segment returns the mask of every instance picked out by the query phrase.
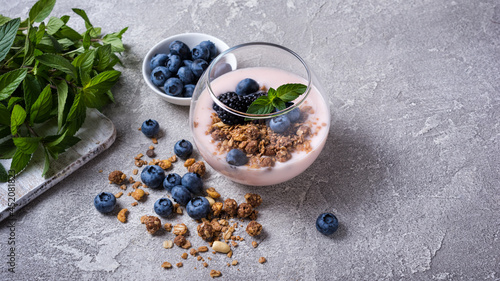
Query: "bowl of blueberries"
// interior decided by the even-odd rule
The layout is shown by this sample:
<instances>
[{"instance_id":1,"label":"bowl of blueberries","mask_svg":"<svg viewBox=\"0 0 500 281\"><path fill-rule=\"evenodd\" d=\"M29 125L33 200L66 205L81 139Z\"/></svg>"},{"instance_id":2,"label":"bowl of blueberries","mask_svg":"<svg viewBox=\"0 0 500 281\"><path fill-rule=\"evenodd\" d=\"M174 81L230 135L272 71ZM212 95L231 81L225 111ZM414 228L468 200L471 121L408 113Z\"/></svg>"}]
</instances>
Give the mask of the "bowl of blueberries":
<instances>
[{"instance_id":1,"label":"bowl of blueberries","mask_svg":"<svg viewBox=\"0 0 500 281\"><path fill-rule=\"evenodd\" d=\"M149 50L143 62L142 69L143 77L149 87L158 95L169 102L178 105L189 106L191 102L191 97L195 86L203 73L213 59L220 53L229 48L227 44L221 40L213 36L200 33L184 33L169 37L161 41Z\"/></svg>"}]
</instances>

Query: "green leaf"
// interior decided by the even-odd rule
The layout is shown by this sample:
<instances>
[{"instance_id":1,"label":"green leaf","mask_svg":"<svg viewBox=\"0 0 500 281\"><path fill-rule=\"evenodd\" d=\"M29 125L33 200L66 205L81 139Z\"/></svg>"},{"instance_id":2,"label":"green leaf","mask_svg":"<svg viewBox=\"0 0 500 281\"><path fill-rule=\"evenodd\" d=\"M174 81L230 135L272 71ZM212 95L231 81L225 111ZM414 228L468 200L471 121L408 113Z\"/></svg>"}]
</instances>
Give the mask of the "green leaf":
<instances>
[{"instance_id":1,"label":"green leaf","mask_svg":"<svg viewBox=\"0 0 500 281\"><path fill-rule=\"evenodd\" d=\"M84 87L84 91L93 90L97 90L100 92L105 92L111 89L111 88L117 81L121 74L121 71L111 70L109 71L105 71L99 74L92 78L90 82Z\"/></svg>"},{"instance_id":2,"label":"green leaf","mask_svg":"<svg viewBox=\"0 0 500 281\"><path fill-rule=\"evenodd\" d=\"M0 125L0 139L2 139L6 137L11 135L10 126L8 126Z\"/></svg>"},{"instance_id":3,"label":"green leaf","mask_svg":"<svg viewBox=\"0 0 500 281\"><path fill-rule=\"evenodd\" d=\"M116 33L112 33L112 34L117 36L118 38L122 39L122 35L128 30L128 27L123 28L120 32Z\"/></svg>"},{"instance_id":4,"label":"green leaf","mask_svg":"<svg viewBox=\"0 0 500 281\"><path fill-rule=\"evenodd\" d=\"M121 39L116 35L108 34L109 35L105 35L102 39L102 42L105 44L111 44L113 53L114 52L122 52L125 50Z\"/></svg>"},{"instance_id":5,"label":"green leaf","mask_svg":"<svg viewBox=\"0 0 500 281\"><path fill-rule=\"evenodd\" d=\"M11 138L9 138L9 139L1 143L0 144L0 159L11 159L14 155L16 151L17 148Z\"/></svg>"},{"instance_id":6,"label":"green leaf","mask_svg":"<svg viewBox=\"0 0 500 281\"><path fill-rule=\"evenodd\" d=\"M277 90L277 97L279 97L282 101L286 102L290 102L296 99L297 98L306 91L307 87L306 85L300 84L286 84L279 86Z\"/></svg>"},{"instance_id":7,"label":"green leaf","mask_svg":"<svg viewBox=\"0 0 500 281\"><path fill-rule=\"evenodd\" d=\"M67 38L61 38L63 39L58 39L57 42L61 45L63 49L67 49L75 44L73 41Z\"/></svg>"},{"instance_id":8,"label":"green leaf","mask_svg":"<svg viewBox=\"0 0 500 281\"><path fill-rule=\"evenodd\" d=\"M24 53L23 66L30 65L33 63L34 57L35 46L34 46L33 42L36 42L36 35L37 31L33 28L32 29L31 24L28 28L28 35L26 38L25 42Z\"/></svg>"},{"instance_id":9,"label":"green leaf","mask_svg":"<svg viewBox=\"0 0 500 281\"><path fill-rule=\"evenodd\" d=\"M65 15L60 18L64 23L65 24L67 24L68 20L69 22L70 16L69 15Z\"/></svg>"},{"instance_id":10,"label":"green leaf","mask_svg":"<svg viewBox=\"0 0 500 281\"><path fill-rule=\"evenodd\" d=\"M97 51L97 56L98 62L96 66L96 70L102 71L106 69L110 64L112 52L112 49L110 44L105 44L105 45L98 47L96 53Z\"/></svg>"},{"instance_id":11,"label":"green leaf","mask_svg":"<svg viewBox=\"0 0 500 281\"><path fill-rule=\"evenodd\" d=\"M44 37L46 32L45 28L45 24L42 22L39 26L37 31L36 34L36 40L35 44L37 45L40 44L40 43Z\"/></svg>"},{"instance_id":12,"label":"green leaf","mask_svg":"<svg viewBox=\"0 0 500 281\"><path fill-rule=\"evenodd\" d=\"M4 25L6 23L12 19L8 17L6 17L0 14L0 26Z\"/></svg>"},{"instance_id":13,"label":"green leaf","mask_svg":"<svg viewBox=\"0 0 500 281\"><path fill-rule=\"evenodd\" d=\"M29 17L31 20L31 22L42 22L51 12L56 2L56 0L38 0L30 10L29 13Z\"/></svg>"},{"instance_id":14,"label":"green leaf","mask_svg":"<svg viewBox=\"0 0 500 281\"><path fill-rule=\"evenodd\" d=\"M17 149L12 159L10 170L13 170L16 175L22 171L24 170L24 169L28 164L30 160L32 155L28 154L24 154L20 149Z\"/></svg>"},{"instance_id":15,"label":"green leaf","mask_svg":"<svg viewBox=\"0 0 500 281\"><path fill-rule=\"evenodd\" d=\"M73 146L81 140L78 137L67 135L68 131L64 134L63 133L62 139L58 138L58 143L53 145L47 146L46 147L49 151L52 154L56 155L64 152L69 148ZM57 158L57 157L58 156L54 157Z\"/></svg>"},{"instance_id":16,"label":"green leaf","mask_svg":"<svg viewBox=\"0 0 500 281\"><path fill-rule=\"evenodd\" d=\"M56 17L50 17L49 22L48 21L46 30L48 34L53 35L60 30L61 27L65 25L65 22L62 20Z\"/></svg>"},{"instance_id":17,"label":"green leaf","mask_svg":"<svg viewBox=\"0 0 500 281\"><path fill-rule=\"evenodd\" d=\"M27 73L27 69L25 68L21 68L23 69L17 69L6 73L1 76L0 77L0 100L3 100L9 97L16 90L19 85L24 79L25 78Z\"/></svg>"},{"instance_id":18,"label":"green leaf","mask_svg":"<svg viewBox=\"0 0 500 281\"><path fill-rule=\"evenodd\" d=\"M279 111L286 109L286 105L285 102L278 98L277 98L272 101L272 103L273 107L277 109Z\"/></svg>"},{"instance_id":19,"label":"green leaf","mask_svg":"<svg viewBox=\"0 0 500 281\"><path fill-rule=\"evenodd\" d=\"M46 121L50 114L52 107L52 97L50 85L47 85L41 93L40 95L32 106L30 112L30 124Z\"/></svg>"},{"instance_id":20,"label":"green leaf","mask_svg":"<svg viewBox=\"0 0 500 281\"><path fill-rule=\"evenodd\" d=\"M39 95L42 89L37 79L33 75L29 74L28 74L24 80L23 81L22 87L23 87L25 106L27 111L30 111L31 109L32 104L35 102Z\"/></svg>"},{"instance_id":21,"label":"green leaf","mask_svg":"<svg viewBox=\"0 0 500 281\"><path fill-rule=\"evenodd\" d=\"M53 35L57 37L58 38L67 38L73 41L81 40L83 37L82 35L70 27L65 25L61 27L58 32Z\"/></svg>"},{"instance_id":22,"label":"green leaf","mask_svg":"<svg viewBox=\"0 0 500 281\"><path fill-rule=\"evenodd\" d=\"M60 70L76 79L76 70L75 68L68 60L61 56L53 54L45 54L36 57L36 60L43 64L56 69Z\"/></svg>"},{"instance_id":23,"label":"green leaf","mask_svg":"<svg viewBox=\"0 0 500 281\"><path fill-rule=\"evenodd\" d=\"M5 25L0 26L0 61L1 61L5 58L9 51L13 43L20 24L20 18L16 18L16 19L11 20L4 24Z\"/></svg>"},{"instance_id":24,"label":"green leaf","mask_svg":"<svg viewBox=\"0 0 500 281\"><path fill-rule=\"evenodd\" d=\"M262 96L258 98L248 107L247 113L254 114L266 114L271 112L273 108L273 105L268 96Z\"/></svg>"},{"instance_id":25,"label":"green leaf","mask_svg":"<svg viewBox=\"0 0 500 281\"><path fill-rule=\"evenodd\" d=\"M93 27L85 11L81 9L73 8L72 10L77 14L84 19L86 28L88 29L92 27Z\"/></svg>"},{"instance_id":26,"label":"green leaf","mask_svg":"<svg viewBox=\"0 0 500 281\"><path fill-rule=\"evenodd\" d=\"M11 97L9 100L7 109L10 110L12 109L14 105L23 100L23 98L21 97Z\"/></svg>"},{"instance_id":27,"label":"green leaf","mask_svg":"<svg viewBox=\"0 0 500 281\"><path fill-rule=\"evenodd\" d=\"M0 182L7 182L9 179L9 174L8 176L7 172L2 164L0 162Z\"/></svg>"},{"instance_id":28,"label":"green leaf","mask_svg":"<svg viewBox=\"0 0 500 281\"><path fill-rule=\"evenodd\" d=\"M7 107L0 103L0 124L4 125L9 126L11 125L10 116L11 115L10 112Z\"/></svg>"},{"instance_id":29,"label":"green leaf","mask_svg":"<svg viewBox=\"0 0 500 281\"><path fill-rule=\"evenodd\" d=\"M16 137L12 139L16 147L22 152L26 154L31 154L35 152L41 139L40 137Z\"/></svg>"},{"instance_id":30,"label":"green leaf","mask_svg":"<svg viewBox=\"0 0 500 281\"><path fill-rule=\"evenodd\" d=\"M90 76L95 57L95 53L94 50L88 50L86 51L75 58L72 63L78 70L78 73L80 74L80 78L82 85L88 84L91 78Z\"/></svg>"},{"instance_id":31,"label":"green leaf","mask_svg":"<svg viewBox=\"0 0 500 281\"><path fill-rule=\"evenodd\" d=\"M84 49L87 50L90 48L91 42L91 37L90 32L92 31L88 30L84 33L83 37L83 41L82 41Z\"/></svg>"},{"instance_id":32,"label":"green leaf","mask_svg":"<svg viewBox=\"0 0 500 281\"><path fill-rule=\"evenodd\" d=\"M82 92L78 92L75 96L74 100L67 117L67 122L65 127L67 128L68 134L69 135L74 135L82 125L85 120L86 114L86 108L84 103L84 99L82 96Z\"/></svg>"},{"instance_id":33,"label":"green leaf","mask_svg":"<svg viewBox=\"0 0 500 281\"><path fill-rule=\"evenodd\" d=\"M59 131L62 127L64 119L64 111L68 94L68 86L65 80L58 80L56 83L58 98L58 114L57 112L58 120L58 129Z\"/></svg>"},{"instance_id":34,"label":"green leaf","mask_svg":"<svg viewBox=\"0 0 500 281\"><path fill-rule=\"evenodd\" d=\"M20 105L16 104L13 109L12 111L11 118L11 133L12 135L16 135L18 130L18 127L23 124L26 118L26 113L25 111Z\"/></svg>"}]
</instances>

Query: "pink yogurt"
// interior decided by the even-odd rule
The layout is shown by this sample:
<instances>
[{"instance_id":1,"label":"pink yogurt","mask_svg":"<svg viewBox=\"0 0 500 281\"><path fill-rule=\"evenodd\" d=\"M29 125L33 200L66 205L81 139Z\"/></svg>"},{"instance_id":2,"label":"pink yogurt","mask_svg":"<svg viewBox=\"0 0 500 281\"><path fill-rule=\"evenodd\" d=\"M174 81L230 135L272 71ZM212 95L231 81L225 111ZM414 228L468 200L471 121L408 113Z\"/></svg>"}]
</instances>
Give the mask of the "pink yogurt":
<instances>
[{"instance_id":1,"label":"pink yogurt","mask_svg":"<svg viewBox=\"0 0 500 281\"><path fill-rule=\"evenodd\" d=\"M284 182L298 175L308 168L315 160L322 150L328 135L330 124L330 113L325 100L314 86L305 101L299 107L308 106L313 107L313 113L309 113L308 120L314 124L311 128L311 135L307 138L310 140L311 152L297 151L292 153L291 159L285 162L277 162L273 168L252 168L246 165L237 167L229 165L225 159L226 153L221 154L217 152L216 145L211 136L206 133L211 124L211 115L214 111L212 107L213 101L207 89L203 91L195 105L192 121L197 125L193 127L194 140L199 152L207 163L214 169L236 182L248 185L259 186L272 185ZM275 89L281 85L289 83L298 83L307 84L304 79L292 73L275 68L263 67L241 68L230 72L212 81L211 86L216 96L229 91L234 91L238 82L246 78L251 78L255 80L262 86Z\"/></svg>"}]
</instances>

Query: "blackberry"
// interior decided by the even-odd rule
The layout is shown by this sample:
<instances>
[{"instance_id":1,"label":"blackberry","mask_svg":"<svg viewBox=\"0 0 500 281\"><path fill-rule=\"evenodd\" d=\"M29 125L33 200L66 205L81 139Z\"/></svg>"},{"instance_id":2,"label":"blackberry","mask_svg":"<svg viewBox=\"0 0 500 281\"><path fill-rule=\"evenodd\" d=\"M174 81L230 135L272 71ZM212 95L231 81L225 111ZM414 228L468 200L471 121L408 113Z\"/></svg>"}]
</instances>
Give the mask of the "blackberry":
<instances>
[{"instance_id":1,"label":"blackberry","mask_svg":"<svg viewBox=\"0 0 500 281\"><path fill-rule=\"evenodd\" d=\"M221 94L218 98L222 103L235 110L242 112L246 112L253 101L259 97L268 94L264 91L260 91L255 93L242 96L237 95L235 92L228 92ZM214 102L212 107L219 117L224 124L230 125L243 124L246 118L239 116L235 115L223 109Z\"/></svg>"}]
</instances>

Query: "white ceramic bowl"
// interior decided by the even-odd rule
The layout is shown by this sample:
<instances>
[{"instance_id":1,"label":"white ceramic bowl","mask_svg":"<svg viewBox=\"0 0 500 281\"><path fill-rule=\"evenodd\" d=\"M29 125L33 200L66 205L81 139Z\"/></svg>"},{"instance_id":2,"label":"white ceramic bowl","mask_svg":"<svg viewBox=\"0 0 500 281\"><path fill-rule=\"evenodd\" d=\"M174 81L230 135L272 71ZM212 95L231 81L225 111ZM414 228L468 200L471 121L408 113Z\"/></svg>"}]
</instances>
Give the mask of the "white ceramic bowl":
<instances>
[{"instance_id":1,"label":"white ceramic bowl","mask_svg":"<svg viewBox=\"0 0 500 281\"><path fill-rule=\"evenodd\" d=\"M191 102L191 98L185 97L176 97L167 95L163 90L152 83L150 79L151 73L150 62L153 56L158 53L169 53L169 46L171 42L178 40L183 42L191 49L203 41L209 40L214 43L220 53L229 48L227 44L221 40L213 36L200 33L184 33L169 37L161 41L150 49L143 61L142 70L143 77L148 86L158 95L168 102L179 105L185 106L189 106Z\"/></svg>"}]
</instances>

